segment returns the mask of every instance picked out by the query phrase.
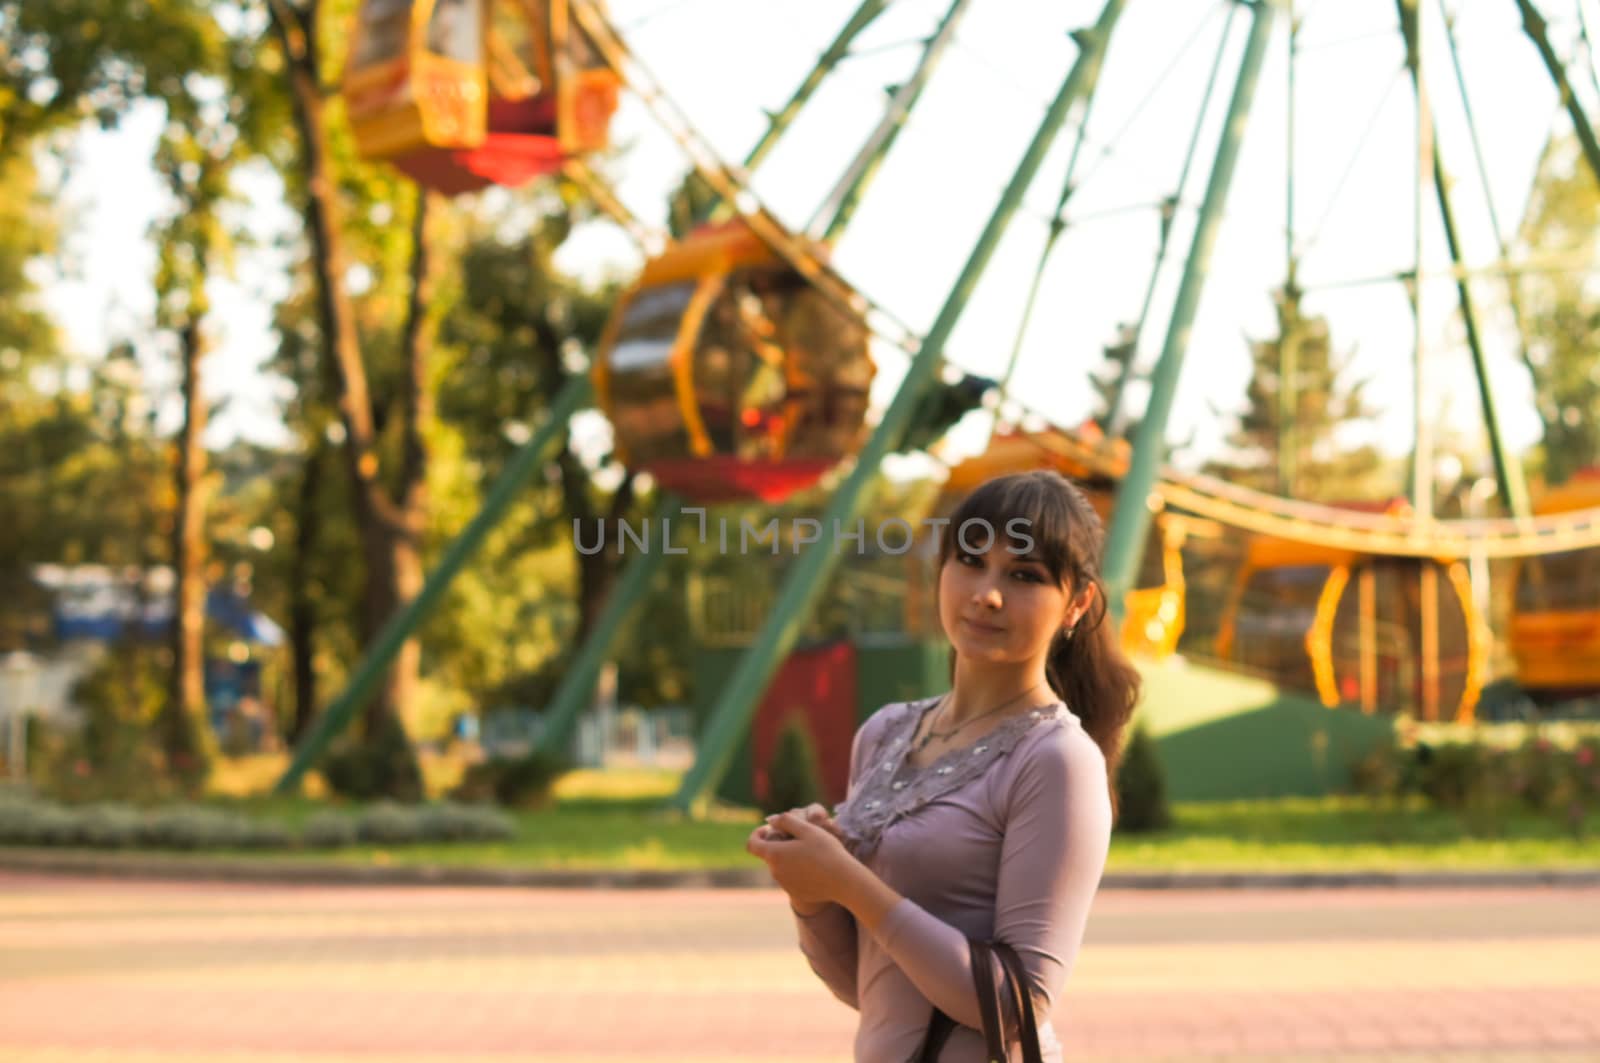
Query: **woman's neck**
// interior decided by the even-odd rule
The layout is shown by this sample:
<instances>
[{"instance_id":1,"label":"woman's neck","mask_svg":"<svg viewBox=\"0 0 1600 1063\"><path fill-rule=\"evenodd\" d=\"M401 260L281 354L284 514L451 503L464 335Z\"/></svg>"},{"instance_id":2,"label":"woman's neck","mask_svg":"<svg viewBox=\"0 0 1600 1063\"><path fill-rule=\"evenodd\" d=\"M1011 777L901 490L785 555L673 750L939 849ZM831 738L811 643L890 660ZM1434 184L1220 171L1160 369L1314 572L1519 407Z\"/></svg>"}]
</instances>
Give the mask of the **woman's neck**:
<instances>
[{"instance_id":1,"label":"woman's neck","mask_svg":"<svg viewBox=\"0 0 1600 1063\"><path fill-rule=\"evenodd\" d=\"M996 715L1009 715L1042 703L1050 694L1043 657L1036 661L998 665L985 665L957 657L951 693L941 715L943 725L959 724L995 710L1004 704L1006 709Z\"/></svg>"}]
</instances>

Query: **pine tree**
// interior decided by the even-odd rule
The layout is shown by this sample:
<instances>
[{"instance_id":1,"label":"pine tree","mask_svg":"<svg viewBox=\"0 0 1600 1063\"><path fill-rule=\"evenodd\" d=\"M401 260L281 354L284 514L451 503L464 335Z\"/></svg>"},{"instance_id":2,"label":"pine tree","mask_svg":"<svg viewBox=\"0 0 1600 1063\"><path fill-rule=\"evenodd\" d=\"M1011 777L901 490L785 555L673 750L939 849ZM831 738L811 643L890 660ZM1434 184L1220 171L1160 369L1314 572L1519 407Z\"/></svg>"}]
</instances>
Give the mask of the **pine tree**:
<instances>
[{"instance_id":1,"label":"pine tree","mask_svg":"<svg viewBox=\"0 0 1600 1063\"><path fill-rule=\"evenodd\" d=\"M1122 831L1135 833L1159 831L1171 825L1174 820L1168 800L1165 772L1156 744L1145 726L1141 724L1134 729L1119 766L1116 782L1117 794L1118 826Z\"/></svg>"},{"instance_id":2,"label":"pine tree","mask_svg":"<svg viewBox=\"0 0 1600 1063\"><path fill-rule=\"evenodd\" d=\"M1592 285L1600 214L1600 186L1582 159L1574 137L1552 138L1541 159L1519 237L1523 252L1530 257L1561 256L1584 268L1541 272L1518 278L1525 364L1533 380L1535 401L1542 424L1543 477L1550 483L1562 483L1576 470L1600 461L1600 302Z\"/></svg>"},{"instance_id":3,"label":"pine tree","mask_svg":"<svg viewBox=\"0 0 1600 1063\"><path fill-rule=\"evenodd\" d=\"M770 814L824 801L816 748L803 710L790 716L781 728L768 768L768 783L766 797L760 802L763 812Z\"/></svg>"},{"instance_id":4,"label":"pine tree","mask_svg":"<svg viewBox=\"0 0 1600 1063\"><path fill-rule=\"evenodd\" d=\"M1339 439L1341 428L1369 420L1376 414L1363 394L1368 380L1347 381L1348 359L1336 358L1328 324L1324 317L1303 315L1299 292L1292 283L1274 294L1279 325L1276 337L1250 343L1253 369L1236 429L1227 439L1228 457L1211 462L1207 471L1238 484L1291 497L1322 501L1351 501L1375 496L1374 474L1381 471L1383 459L1372 444L1351 447ZM1286 356L1293 366L1293 390L1284 391Z\"/></svg>"},{"instance_id":5,"label":"pine tree","mask_svg":"<svg viewBox=\"0 0 1600 1063\"><path fill-rule=\"evenodd\" d=\"M1137 352L1136 336L1132 326L1125 324L1119 328L1117 339L1103 348L1104 361L1098 369L1090 374L1091 385L1096 397L1093 419L1108 437L1125 434L1132 436L1135 425L1127 418L1127 397L1124 386L1133 378L1132 362Z\"/></svg>"}]
</instances>

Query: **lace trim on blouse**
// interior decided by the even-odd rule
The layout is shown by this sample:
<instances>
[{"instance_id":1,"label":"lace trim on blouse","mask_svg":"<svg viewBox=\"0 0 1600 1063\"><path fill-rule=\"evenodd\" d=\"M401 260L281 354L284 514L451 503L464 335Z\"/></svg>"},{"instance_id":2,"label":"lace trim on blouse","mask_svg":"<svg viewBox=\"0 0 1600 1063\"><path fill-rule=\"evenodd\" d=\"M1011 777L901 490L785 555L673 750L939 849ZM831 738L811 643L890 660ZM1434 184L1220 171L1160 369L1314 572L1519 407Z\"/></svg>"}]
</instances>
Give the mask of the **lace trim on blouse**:
<instances>
[{"instance_id":1,"label":"lace trim on blouse","mask_svg":"<svg viewBox=\"0 0 1600 1063\"><path fill-rule=\"evenodd\" d=\"M844 833L846 848L863 861L877 849L884 831L893 823L984 774L991 765L1010 752L1035 725L1045 720L1076 720L1061 702L1007 718L970 746L948 750L936 760L919 768L909 763L911 739L926 710L937 698L917 703L906 703L898 719L889 721L861 771L862 776L855 794L835 807L836 822Z\"/></svg>"}]
</instances>

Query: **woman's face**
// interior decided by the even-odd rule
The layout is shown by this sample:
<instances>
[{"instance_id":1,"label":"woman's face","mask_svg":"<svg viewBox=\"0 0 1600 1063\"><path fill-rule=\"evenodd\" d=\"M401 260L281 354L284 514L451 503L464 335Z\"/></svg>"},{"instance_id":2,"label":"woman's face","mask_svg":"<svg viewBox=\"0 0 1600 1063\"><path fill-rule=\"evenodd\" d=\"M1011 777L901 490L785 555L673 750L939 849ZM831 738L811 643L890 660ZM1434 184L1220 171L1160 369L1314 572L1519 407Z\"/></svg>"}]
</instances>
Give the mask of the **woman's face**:
<instances>
[{"instance_id":1,"label":"woman's face","mask_svg":"<svg viewBox=\"0 0 1600 1063\"><path fill-rule=\"evenodd\" d=\"M966 552L958 545L940 571L938 604L942 626L957 654L976 663L1001 664L1026 662L1047 651L1057 631L1073 622L1080 605L1071 598L1070 589L1053 578L1046 566L1031 556L1014 554L999 540L982 553Z\"/></svg>"}]
</instances>

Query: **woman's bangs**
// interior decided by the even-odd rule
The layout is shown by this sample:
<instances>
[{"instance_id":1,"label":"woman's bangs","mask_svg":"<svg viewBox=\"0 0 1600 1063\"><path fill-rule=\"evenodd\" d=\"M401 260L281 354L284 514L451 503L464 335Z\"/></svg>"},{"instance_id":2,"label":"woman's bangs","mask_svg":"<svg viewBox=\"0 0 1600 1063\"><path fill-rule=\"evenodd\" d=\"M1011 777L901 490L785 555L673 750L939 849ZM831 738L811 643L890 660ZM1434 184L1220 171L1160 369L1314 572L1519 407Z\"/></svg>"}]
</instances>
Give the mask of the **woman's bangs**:
<instances>
[{"instance_id":1,"label":"woman's bangs","mask_svg":"<svg viewBox=\"0 0 1600 1063\"><path fill-rule=\"evenodd\" d=\"M945 529L941 560L951 557L961 545L958 535L961 527L978 522L965 536L966 543L974 546L991 541L991 536L998 547L1029 556L1044 565L1054 579L1061 580L1069 569L1070 516L1065 501L1042 480L1027 474L1015 474L991 480L979 486L957 507Z\"/></svg>"}]
</instances>

